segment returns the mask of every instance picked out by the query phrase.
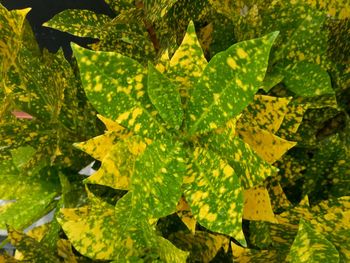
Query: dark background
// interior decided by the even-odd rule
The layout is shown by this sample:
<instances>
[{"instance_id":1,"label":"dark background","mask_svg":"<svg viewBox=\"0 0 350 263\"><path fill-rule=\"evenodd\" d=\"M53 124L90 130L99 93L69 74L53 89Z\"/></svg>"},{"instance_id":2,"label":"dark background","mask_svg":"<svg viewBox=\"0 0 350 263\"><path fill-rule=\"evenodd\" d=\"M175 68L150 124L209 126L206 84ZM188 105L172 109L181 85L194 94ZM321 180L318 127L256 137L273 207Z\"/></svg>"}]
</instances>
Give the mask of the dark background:
<instances>
[{"instance_id":1,"label":"dark background","mask_svg":"<svg viewBox=\"0 0 350 263\"><path fill-rule=\"evenodd\" d=\"M63 49L65 56L69 59L72 55L72 51L70 46L70 42L74 42L82 46L86 47L87 44L95 42L95 39L78 37L50 28L41 26L43 23L51 19L54 15L59 13L66 9L85 9L93 11L97 13L104 14L114 18L114 13L103 0L0 0L1 4L10 10L15 9L21 9L29 7L33 9L27 14L27 19L31 26L41 49L45 48L54 53L58 51L59 47Z\"/></svg>"}]
</instances>

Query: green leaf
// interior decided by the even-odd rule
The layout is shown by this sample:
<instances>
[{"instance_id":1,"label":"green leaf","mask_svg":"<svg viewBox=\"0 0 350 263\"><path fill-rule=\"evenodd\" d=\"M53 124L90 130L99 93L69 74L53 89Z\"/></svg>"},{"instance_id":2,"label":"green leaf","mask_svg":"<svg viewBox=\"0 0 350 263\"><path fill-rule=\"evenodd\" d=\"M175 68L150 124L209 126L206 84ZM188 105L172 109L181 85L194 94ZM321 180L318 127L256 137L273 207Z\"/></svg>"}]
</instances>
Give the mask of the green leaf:
<instances>
[{"instance_id":1,"label":"green leaf","mask_svg":"<svg viewBox=\"0 0 350 263\"><path fill-rule=\"evenodd\" d=\"M61 215L58 219L63 229L76 249L82 254L94 259L107 260L115 260L119 262L140 260L140 257L144 256L150 259L159 257L168 262L186 262L187 253L178 249L168 241L161 237L156 235L156 233L146 221L137 216L137 211L133 210L132 201L132 194L128 193L122 198L118 202L115 209L110 205L90 195L91 205L79 208L67 209L61 209ZM94 235L94 239L89 238Z\"/></svg>"},{"instance_id":2,"label":"green leaf","mask_svg":"<svg viewBox=\"0 0 350 263\"><path fill-rule=\"evenodd\" d=\"M288 65L285 69L281 68L280 70L284 77L283 82L289 90L293 91L297 95L305 97L310 97L324 95L328 94L333 96L334 92L332 88L330 77L327 72L323 69L319 65L306 62L300 62Z\"/></svg>"},{"instance_id":3,"label":"green leaf","mask_svg":"<svg viewBox=\"0 0 350 263\"><path fill-rule=\"evenodd\" d=\"M149 19L153 22L161 19L166 15L169 10L178 0L145 0L144 3L144 5L147 17Z\"/></svg>"},{"instance_id":4,"label":"green leaf","mask_svg":"<svg viewBox=\"0 0 350 263\"><path fill-rule=\"evenodd\" d=\"M158 110L160 115L167 124L179 131L183 120L183 112L181 102L180 94L177 85L174 84L161 73L150 63L148 65L148 85L147 89L150 99L153 104Z\"/></svg>"},{"instance_id":5,"label":"green leaf","mask_svg":"<svg viewBox=\"0 0 350 263\"><path fill-rule=\"evenodd\" d=\"M291 262L296 262L300 263L305 262L331 262L339 262L339 254L333 244L329 241L321 234L314 230L310 224L305 220L301 219L299 224L299 228L298 233L294 241L289 254L287 260Z\"/></svg>"},{"instance_id":6,"label":"green leaf","mask_svg":"<svg viewBox=\"0 0 350 263\"><path fill-rule=\"evenodd\" d=\"M186 33L180 45L172 57L169 64L169 68L167 74L171 79L173 81L178 84L182 98L187 100L191 91L198 80L207 64L208 64L204 56L203 51L197 37L194 25L192 21L188 25Z\"/></svg>"},{"instance_id":7,"label":"green leaf","mask_svg":"<svg viewBox=\"0 0 350 263\"><path fill-rule=\"evenodd\" d=\"M238 137L236 136L232 137L226 132L219 134L212 134L202 139L204 143L213 151L226 161L230 166L234 168L235 173L239 178L242 186L246 189L262 184L267 177L272 176L276 173L276 169L261 158L253 151L251 147Z\"/></svg>"},{"instance_id":8,"label":"green leaf","mask_svg":"<svg viewBox=\"0 0 350 263\"><path fill-rule=\"evenodd\" d=\"M106 36L106 28L112 19L106 15L102 14L97 14L93 11L76 9L68 9L61 12L56 15L51 19L47 22L42 25L53 28L60 31L70 33L70 34L82 37L100 38Z\"/></svg>"},{"instance_id":9,"label":"green leaf","mask_svg":"<svg viewBox=\"0 0 350 263\"><path fill-rule=\"evenodd\" d=\"M223 160L215 153L204 148L196 147L193 154L193 159L192 163L188 165L188 169L187 174L184 179L185 196L192 210L193 215L201 225L212 231L228 235L245 244L245 240L242 230L243 200L243 194L238 177L232 167Z\"/></svg>"},{"instance_id":10,"label":"green leaf","mask_svg":"<svg viewBox=\"0 0 350 263\"><path fill-rule=\"evenodd\" d=\"M180 199L182 192L181 186L186 169L185 160L185 154L181 144L176 142L175 143L169 140L158 140L150 144L143 153L136 160L134 168L135 169L131 179L131 189L133 202L137 207L138 213L151 217L160 218L175 212L177 203Z\"/></svg>"},{"instance_id":11,"label":"green leaf","mask_svg":"<svg viewBox=\"0 0 350 263\"><path fill-rule=\"evenodd\" d=\"M151 103L147 93L147 77L145 69L134 60L116 53L108 52L95 52L74 46L74 53L77 58L80 70L83 85L88 98L100 114L117 122L136 134L153 138L164 132L164 129L157 118L158 113ZM103 67L99 66L103 63Z\"/></svg>"},{"instance_id":12,"label":"green leaf","mask_svg":"<svg viewBox=\"0 0 350 263\"><path fill-rule=\"evenodd\" d=\"M186 116L186 123L190 134L203 133L217 128L222 126L230 119L236 116L253 100L253 96L261 85L264 78L267 66L270 49L278 33L276 32L257 39L241 42L234 45L225 51L217 54L211 59L197 83L191 95Z\"/></svg>"}]
</instances>

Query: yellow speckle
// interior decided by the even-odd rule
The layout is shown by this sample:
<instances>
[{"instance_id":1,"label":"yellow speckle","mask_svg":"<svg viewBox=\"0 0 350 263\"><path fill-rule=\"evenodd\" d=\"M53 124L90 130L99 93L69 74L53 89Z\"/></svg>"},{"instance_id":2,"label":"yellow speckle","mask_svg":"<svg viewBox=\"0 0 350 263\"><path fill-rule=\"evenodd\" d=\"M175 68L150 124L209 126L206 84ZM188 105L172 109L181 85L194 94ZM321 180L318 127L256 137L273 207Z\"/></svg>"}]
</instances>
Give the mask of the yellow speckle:
<instances>
[{"instance_id":1,"label":"yellow speckle","mask_svg":"<svg viewBox=\"0 0 350 263\"><path fill-rule=\"evenodd\" d=\"M224 173L225 177L231 177L232 176L234 171L233 170L229 165L226 165L224 168Z\"/></svg>"},{"instance_id":2,"label":"yellow speckle","mask_svg":"<svg viewBox=\"0 0 350 263\"><path fill-rule=\"evenodd\" d=\"M237 69L238 67L235 61L232 57L229 57L227 60L227 64L233 69Z\"/></svg>"},{"instance_id":3,"label":"yellow speckle","mask_svg":"<svg viewBox=\"0 0 350 263\"><path fill-rule=\"evenodd\" d=\"M206 219L210 222L214 222L216 220L217 216L217 215L212 213L208 213L208 216L207 214Z\"/></svg>"},{"instance_id":4,"label":"yellow speckle","mask_svg":"<svg viewBox=\"0 0 350 263\"><path fill-rule=\"evenodd\" d=\"M134 128L134 131L137 132L140 130L141 126L141 124L139 123L137 123Z\"/></svg>"},{"instance_id":5,"label":"yellow speckle","mask_svg":"<svg viewBox=\"0 0 350 263\"><path fill-rule=\"evenodd\" d=\"M117 122L121 122L128 119L128 118L130 114L130 112L124 112L124 113L118 116L117 121Z\"/></svg>"},{"instance_id":6,"label":"yellow speckle","mask_svg":"<svg viewBox=\"0 0 350 263\"><path fill-rule=\"evenodd\" d=\"M199 215L200 218L206 218L206 217L208 213L210 208L209 205L206 204L204 205L200 208Z\"/></svg>"},{"instance_id":7,"label":"yellow speckle","mask_svg":"<svg viewBox=\"0 0 350 263\"><path fill-rule=\"evenodd\" d=\"M242 48L238 48L237 50L237 54L239 58L244 59L248 57L248 55Z\"/></svg>"},{"instance_id":8,"label":"yellow speckle","mask_svg":"<svg viewBox=\"0 0 350 263\"><path fill-rule=\"evenodd\" d=\"M136 82L135 89L137 90L141 90L143 88L143 84L139 82L137 84Z\"/></svg>"},{"instance_id":9,"label":"yellow speckle","mask_svg":"<svg viewBox=\"0 0 350 263\"><path fill-rule=\"evenodd\" d=\"M217 124L212 122L209 124L209 125L211 129L216 129L217 128Z\"/></svg>"},{"instance_id":10,"label":"yellow speckle","mask_svg":"<svg viewBox=\"0 0 350 263\"><path fill-rule=\"evenodd\" d=\"M143 96L145 92L144 91L140 91L138 92L137 92L136 96L138 99Z\"/></svg>"},{"instance_id":11,"label":"yellow speckle","mask_svg":"<svg viewBox=\"0 0 350 263\"><path fill-rule=\"evenodd\" d=\"M94 91L99 92L102 90L102 85L103 84L99 83L95 85L94 90Z\"/></svg>"},{"instance_id":12,"label":"yellow speckle","mask_svg":"<svg viewBox=\"0 0 350 263\"><path fill-rule=\"evenodd\" d=\"M236 84L239 86L243 86L241 85L243 84L241 80L237 78L236 80Z\"/></svg>"},{"instance_id":13,"label":"yellow speckle","mask_svg":"<svg viewBox=\"0 0 350 263\"><path fill-rule=\"evenodd\" d=\"M142 82L143 76L144 75L140 74L135 76L135 80L138 82Z\"/></svg>"}]
</instances>

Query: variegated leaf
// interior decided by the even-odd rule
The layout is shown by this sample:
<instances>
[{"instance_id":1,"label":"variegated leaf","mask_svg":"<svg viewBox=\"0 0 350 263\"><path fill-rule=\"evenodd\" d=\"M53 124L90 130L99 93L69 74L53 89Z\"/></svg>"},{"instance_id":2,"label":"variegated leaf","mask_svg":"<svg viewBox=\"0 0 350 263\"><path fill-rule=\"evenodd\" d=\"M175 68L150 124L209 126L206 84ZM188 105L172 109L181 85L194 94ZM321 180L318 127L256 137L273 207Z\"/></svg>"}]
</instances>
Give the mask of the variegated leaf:
<instances>
[{"instance_id":1,"label":"variegated leaf","mask_svg":"<svg viewBox=\"0 0 350 263\"><path fill-rule=\"evenodd\" d=\"M184 179L185 195L194 216L198 222L209 230L228 235L245 244L245 240L242 230L243 194L238 177L230 165L229 165L213 151L198 147L194 150L193 157L193 161L188 166L187 174Z\"/></svg>"},{"instance_id":2,"label":"variegated leaf","mask_svg":"<svg viewBox=\"0 0 350 263\"><path fill-rule=\"evenodd\" d=\"M309 223L303 219L301 219L299 224L299 228L298 233L294 241L290 251L287 258L289 262L296 262L300 263L307 262L328 262L332 263L335 262L339 262L339 254L337 250L332 243L325 238L322 234L315 231Z\"/></svg>"},{"instance_id":3,"label":"variegated leaf","mask_svg":"<svg viewBox=\"0 0 350 263\"><path fill-rule=\"evenodd\" d=\"M196 226L197 221L196 220L193 215L190 207L184 197L182 197L177 205L176 210L176 212L179 217L182 221L187 227L191 232L193 234L195 234Z\"/></svg>"},{"instance_id":4,"label":"variegated leaf","mask_svg":"<svg viewBox=\"0 0 350 263\"><path fill-rule=\"evenodd\" d=\"M115 121L128 129L134 133L153 138L164 132L164 128L157 117L158 113L151 103L147 93L147 77L145 69L134 60L116 53L108 52L93 52L86 49L79 48L75 46L74 53L77 58L80 69L82 81L87 95L91 102L100 114ZM98 65L103 63L103 67Z\"/></svg>"},{"instance_id":5,"label":"variegated leaf","mask_svg":"<svg viewBox=\"0 0 350 263\"><path fill-rule=\"evenodd\" d=\"M171 82L168 78L161 73L150 63L148 65L148 74L147 91L151 101L165 122L171 127L179 130L182 124L183 120L183 112L182 108L180 95L179 91L179 87Z\"/></svg>"},{"instance_id":6,"label":"variegated leaf","mask_svg":"<svg viewBox=\"0 0 350 263\"><path fill-rule=\"evenodd\" d=\"M204 70L202 75L196 84L190 98L186 115L186 122L189 134L202 133L215 129L222 126L230 119L237 115L253 100L253 96L261 85L265 75L270 49L278 33L275 32L258 39L237 43L225 51L217 54L213 57Z\"/></svg>"}]
</instances>

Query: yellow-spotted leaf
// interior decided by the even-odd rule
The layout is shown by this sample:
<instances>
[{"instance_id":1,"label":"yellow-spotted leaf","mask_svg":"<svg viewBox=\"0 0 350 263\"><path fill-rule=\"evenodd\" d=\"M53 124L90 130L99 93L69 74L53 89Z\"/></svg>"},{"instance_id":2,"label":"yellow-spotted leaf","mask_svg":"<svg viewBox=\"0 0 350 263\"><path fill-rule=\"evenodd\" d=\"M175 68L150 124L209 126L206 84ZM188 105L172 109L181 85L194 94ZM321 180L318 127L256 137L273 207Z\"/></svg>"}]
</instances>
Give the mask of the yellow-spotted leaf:
<instances>
[{"instance_id":1,"label":"yellow-spotted leaf","mask_svg":"<svg viewBox=\"0 0 350 263\"><path fill-rule=\"evenodd\" d=\"M44 23L44 26L50 27L60 31L66 32L78 36L83 37L100 38L106 36L107 32L106 28L112 20L109 16L102 14L96 14L95 12L88 10L72 9L68 9L56 15L48 22Z\"/></svg>"},{"instance_id":2,"label":"yellow-spotted leaf","mask_svg":"<svg viewBox=\"0 0 350 263\"><path fill-rule=\"evenodd\" d=\"M145 150L149 141L140 138L136 136L132 136L120 141L115 144L109 144L108 149L106 148L105 154L102 160L102 164L99 170L85 180L86 183L103 185L108 186L112 188L125 190L129 190L131 177L133 175L135 162L138 155L142 154Z\"/></svg>"},{"instance_id":3,"label":"yellow-spotted leaf","mask_svg":"<svg viewBox=\"0 0 350 263\"><path fill-rule=\"evenodd\" d=\"M214 258L220 249L222 249L227 253L229 246L229 238L223 235L214 234L203 231L197 231L195 235L179 231L168 237L177 246L182 249L186 251L190 251L189 260L191 262L211 262Z\"/></svg>"},{"instance_id":4,"label":"yellow-spotted leaf","mask_svg":"<svg viewBox=\"0 0 350 263\"><path fill-rule=\"evenodd\" d=\"M197 221L196 220L193 215L190 207L184 197L182 197L177 205L176 210L176 212L179 217L182 221L187 227L191 232L193 234L195 234L196 226Z\"/></svg>"},{"instance_id":5,"label":"yellow-spotted leaf","mask_svg":"<svg viewBox=\"0 0 350 263\"><path fill-rule=\"evenodd\" d=\"M256 262L254 263L276 262L284 262L288 252L287 250L279 250L275 249L267 250L262 250L250 249L244 248L235 244L235 243L231 242L232 252L234 262L245 263Z\"/></svg>"},{"instance_id":6,"label":"yellow-spotted leaf","mask_svg":"<svg viewBox=\"0 0 350 263\"><path fill-rule=\"evenodd\" d=\"M242 229L243 199L243 192L238 177L232 167L228 164L215 153L204 148L197 147L194 151L193 156L193 161L188 166L187 173L184 179L185 195L194 216L198 222L209 230L228 235L245 244L245 241Z\"/></svg>"},{"instance_id":7,"label":"yellow-spotted leaf","mask_svg":"<svg viewBox=\"0 0 350 263\"><path fill-rule=\"evenodd\" d=\"M15 10L11 11L7 10L4 6L0 4L0 33L1 37L0 44L0 72L2 80L0 81L2 82L0 87L3 88L2 85L5 84L5 77L7 73L10 68L15 62L16 57L19 50L21 46L22 29L24 25L26 15L30 10L29 8L21 10Z\"/></svg>"},{"instance_id":8,"label":"yellow-spotted leaf","mask_svg":"<svg viewBox=\"0 0 350 263\"><path fill-rule=\"evenodd\" d=\"M197 37L193 21L188 26L187 31L183 40L181 44L172 57L170 61L168 72L167 71L168 76L180 86L180 93L183 98L188 98L190 92L201 75L203 71L207 64L207 61L204 56L203 51Z\"/></svg>"},{"instance_id":9,"label":"yellow-spotted leaf","mask_svg":"<svg viewBox=\"0 0 350 263\"><path fill-rule=\"evenodd\" d=\"M97 160L102 161L104 158L111 150L112 145L120 138L120 134L116 132L112 131L113 132L107 132L101 135L95 137L87 141L79 143L75 143L74 146L80 150L81 150L87 153Z\"/></svg>"},{"instance_id":10,"label":"yellow-spotted leaf","mask_svg":"<svg viewBox=\"0 0 350 263\"><path fill-rule=\"evenodd\" d=\"M186 115L186 123L190 134L203 133L217 128L222 126L230 119L237 115L252 101L255 94L263 81L267 67L268 60L270 49L279 32L275 32L261 38L237 43L226 50L217 54L210 60L196 84L191 94Z\"/></svg>"},{"instance_id":11,"label":"yellow-spotted leaf","mask_svg":"<svg viewBox=\"0 0 350 263\"><path fill-rule=\"evenodd\" d=\"M272 207L274 212L276 213L292 208L292 204L288 199L283 190L279 182L276 178L270 178L267 182L267 187L270 197Z\"/></svg>"},{"instance_id":12,"label":"yellow-spotted leaf","mask_svg":"<svg viewBox=\"0 0 350 263\"><path fill-rule=\"evenodd\" d=\"M114 121L99 114L97 114L97 117L102 121L105 126L107 130L107 131L111 131L120 132L124 130L125 128Z\"/></svg>"},{"instance_id":13,"label":"yellow-spotted leaf","mask_svg":"<svg viewBox=\"0 0 350 263\"><path fill-rule=\"evenodd\" d=\"M322 234L317 232L306 220L301 219L299 224L299 228L298 233L294 241L290 251L287 258L289 262L301 263L306 262L310 263L317 262L328 262L332 263L335 262L339 262L339 254L337 250L331 242L325 238Z\"/></svg>"},{"instance_id":14,"label":"yellow-spotted leaf","mask_svg":"<svg viewBox=\"0 0 350 263\"><path fill-rule=\"evenodd\" d=\"M143 256L151 260L159 257L166 262L186 262L187 253L178 249L169 242L156 234L156 233L144 218L138 216L137 211L133 206L131 193L127 193L123 198L119 200L115 208L112 206L92 196L89 198L93 198L91 206L69 209L61 209L61 213L58 219L63 229L75 248L82 254L93 259L98 260L135 261L138 260ZM94 239L89 238L94 235ZM147 250L147 255L144 254Z\"/></svg>"},{"instance_id":15,"label":"yellow-spotted leaf","mask_svg":"<svg viewBox=\"0 0 350 263\"><path fill-rule=\"evenodd\" d=\"M178 0L147 0L143 1L147 18L154 22L161 19L166 15L168 11Z\"/></svg>"},{"instance_id":16,"label":"yellow-spotted leaf","mask_svg":"<svg viewBox=\"0 0 350 263\"><path fill-rule=\"evenodd\" d=\"M324 95L332 95L336 92L332 89L331 81L330 77L327 71L323 69L319 65L307 62L302 61L294 64L290 64L284 68L281 67L279 70L284 76L283 82L289 90L295 93L296 95L304 97L310 97Z\"/></svg>"},{"instance_id":17,"label":"yellow-spotted leaf","mask_svg":"<svg viewBox=\"0 0 350 263\"><path fill-rule=\"evenodd\" d=\"M89 99L100 114L115 121L128 129L134 133L153 138L164 132L164 129L157 117L158 113L152 104L147 94L147 77L146 70L134 60L116 53L110 52L95 52L74 46L74 53L77 58L85 91Z\"/></svg>"},{"instance_id":18,"label":"yellow-spotted leaf","mask_svg":"<svg viewBox=\"0 0 350 263\"><path fill-rule=\"evenodd\" d=\"M313 7L321 10L326 12L328 15L341 19L346 19L350 18L350 3L346 0L314 0L316 1L311 0L302 1ZM295 3L292 0L291 3Z\"/></svg>"},{"instance_id":19,"label":"yellow-spotted leaf","mask_svg":"<svg viewBox=\"0 0 350 263\"><path fill-rule=\"evenodd\" d=\"M265 130L258 128L254 128L246 127L246 128L239 130L238 133L241 136L245 143L249 144L254 151L264 160L268 163L272 164L281 158L286 152L298 143L289 141L288 141L277 136Z\"/></svg>"},{"instance_id":20,"label":"yellow-spotted leaf","mask_svg":"<svg viewBox=\"0 0 350 263\"><path fill-rule=\"evenodd\" d=\"M132 200L137 209L139 214L151 218L158 218L166 216L176 211L176 206L181 197L183 177L186 171L186 167L185 160L186 156L181 143L172 141L168 139L163 139L152 142L141 155L137 157L134 167L134 171L131 178L131 186Z\"/></svg>"},{"instance_id":21,"label":"yellow-spotted leaf","mask_svg":"<svg viewBox=\"0 0 350 263\"><path fill-rule=\"evenodd\" d=\"M166 76L161 73L150 63L148 65L148 77L147 90L151 101L158 111L163 120L171 127L179 130L182 124L183 118L183 112L182 108L180 95L178 86L172 83Z\"/></svg>"},{"instance_id":22,"label":"yellow-spotted leaf","mask_svg":"<svg viewBox=\"0 0 350 263\"><path fill-rule=\"evenodd\" d=\"M228 163L235 170L235 174L239 177L242 186L246 189L262 184L265 179L270 176L274 176L276 173L276 168L272 166L265 161L256 154L249 145L244 142L243 140L236 136L234 137L230 136L230 132L231 131L227 130L220 134L213 134L203 138L203 142L211 149Z\"/></svg>"},{"instance_id":23,"label":"yellow-spotted leaf","mask_svg":"<svg viewBox=\"0 0 350 263\"><path fill-rule=\"evenodd\" d=\"M253 188L244 190L244 201L243 214L243 218L249 220L255 220L266 221L274 223L278 222L273 212L271 204L269 195L267 189L263 187L257 187Z\"/></svg>"},{"instance_id":24,"label":"yellow-spotted leaf","mask_svg":"<svg viewBox=\"0 0 350 263\"><path fill-rule=\"evenodd\" d=\"M272 246L272 239L270 234L270 230L269 223L262 221L250 221L249 224L249 232L250 234L249 239L252 245L260 249L264 249L268 248Z\"/></svg>"},{"instance_id":25,"label":"yellow-spotted leaf","mask_svg":"<svg viewBox=\"0 0 350 263\"><path fill-rule=\"evenodd\" d=\"M292 98L282 98L263 95L255 95L254 99L242 113L242 116L238 120L237 125L237 129L242 130L248 127L258 127L264 130L268 131L272 133L276 133L280 127L284 119L285 115L288 111L288 105L291 99Z\"/></svg>"},{"instance_id":26,"label":"yellow-spotted leaf","mask_svg":"<svg viewBox=\"0 0 350 263\"><path fill-rule=\"evenodd\" d=\"M24 260L30 262L49 262L58 263L60 262L59 258L55 255L53 251L49 251L51 250L43 244L33 238L30 237L23 233L16 230L13 227L9 226L7 227L9 240L23 255Z\"/></svg>"},{"instance_id":27,"label":"yellow-spotted leaf","mask_svg":"<svg viewBox=\"0 0 350 263\"><path fill-rule=\"evenodd\" d=\"M304 114L309 106L302 104L293 104L289 106L283 122L280 127L280 128L277 133L277 135L285 139L288 139L294 135L297 131L303 119Z\"/></svg>"},{"instance_id":28,"label":"yellow-spotted leaf","mask_svg":"<svg viewBox=\"0 0 350 263\"><path fill-rule=\"evenodd\" d=\"M78 263L76 256L74 254L73 250L72 245L69 241L64 239L60 239L57 243L57 252L60 257L63 258L64 262L65 263Z\"/></svg>"}]
</instances>

